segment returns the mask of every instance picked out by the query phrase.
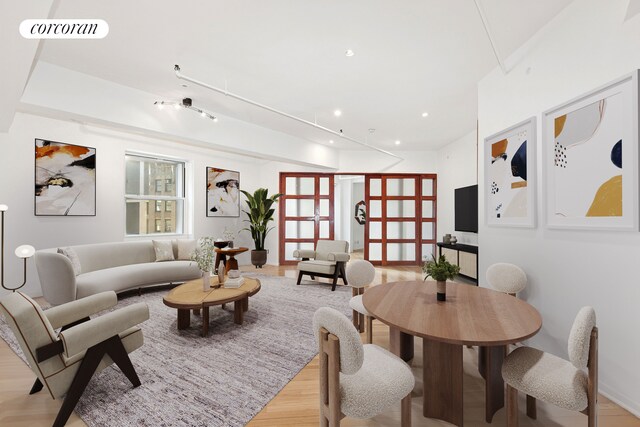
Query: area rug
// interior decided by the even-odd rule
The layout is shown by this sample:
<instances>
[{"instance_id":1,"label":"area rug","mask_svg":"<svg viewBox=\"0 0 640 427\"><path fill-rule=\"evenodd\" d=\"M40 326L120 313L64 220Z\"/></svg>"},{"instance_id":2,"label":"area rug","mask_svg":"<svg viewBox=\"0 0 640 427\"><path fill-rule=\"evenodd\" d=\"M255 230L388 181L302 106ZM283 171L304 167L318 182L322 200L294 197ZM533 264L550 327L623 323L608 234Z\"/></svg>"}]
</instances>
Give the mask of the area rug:
<instances>
[{"instance_id":1,"label":"area rug","mask_svg":"<svg viewBox=\"0 0 640 427\"><path fill-rule=\"evenodd\" d=\"M340 286L332 293L329 286L307 281L296 287L294 279L274 276L247 274L260 280L263 288L251 299L242 327L233 323L233 304L228 304L225 311L219 306L211 308L209 337L201 338L201 318L192 314L190 329L178 331L176 326L177 312L162 303L162 296L169 291L152 292L119 300L118 308L141 301L148 304L151 318L142 325L145 344L130 355L143 385L134 389L117 367L109 367L93 378L76 408L76 413L90 426L244 426L317 354L317 346L311 326L314 310L323 306L332 307L350 316L349 301L351 294L350 288ZM24 359L18 345L4 320L0 316L0 335L20 357Z\"/></svg>"}]
</instances>

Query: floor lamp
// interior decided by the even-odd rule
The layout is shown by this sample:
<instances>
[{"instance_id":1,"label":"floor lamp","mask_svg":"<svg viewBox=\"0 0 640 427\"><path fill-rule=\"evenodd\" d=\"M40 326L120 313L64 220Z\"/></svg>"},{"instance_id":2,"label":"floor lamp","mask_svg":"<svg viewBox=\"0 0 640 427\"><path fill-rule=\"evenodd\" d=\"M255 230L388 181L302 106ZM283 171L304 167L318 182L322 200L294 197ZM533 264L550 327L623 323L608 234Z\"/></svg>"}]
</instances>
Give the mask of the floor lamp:
<instances>
[{"instance_id":1,"label":"floor lamp","mask_svg":"<svg viewBox=\"0 0 640 427\"><path fill-rule=\"evenodd\" d=\"M34 255L35 251L35 247L28 245L22 245L15 249L16 256L23 259L24 266L23 275L23 281L20 286L13 288L5 287L4 274L5 271L4 266L4 240L5 236L4 227L5 214L8 209L8 206L4 204L0 204L1 220L1 242L0 265L0 284L3 288L14 292L22 287L26 284L27 270L27 259Z\"/></svg>"}]
</instances>

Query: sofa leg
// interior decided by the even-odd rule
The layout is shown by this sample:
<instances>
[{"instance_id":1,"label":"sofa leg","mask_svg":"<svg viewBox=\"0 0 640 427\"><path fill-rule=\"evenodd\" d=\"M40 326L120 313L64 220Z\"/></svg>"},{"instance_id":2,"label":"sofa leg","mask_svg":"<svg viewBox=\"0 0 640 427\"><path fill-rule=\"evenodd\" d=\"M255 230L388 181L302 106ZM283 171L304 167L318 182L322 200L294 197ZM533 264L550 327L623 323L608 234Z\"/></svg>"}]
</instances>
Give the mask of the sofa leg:
<instances>
[{"instance_id":1,"label":"sofa leg","mask_svg":"<svg viewBox=\"0 0 640 427\"><path fill-rule=\"evenodd\" d=\"M297 283L295 284L300 285L303 274L303 273L304 272L300 271L297 279Z\"/></svg>"},{"instance_id":2,"label":"sofa leg","mask_svg":"<svg viewBox=\"0 0 640 427\"><path fill-rule=\"evenodd\" d=\"M37 377L29 393L31 395L37 393L43 389L43 384Z\"/></svg>"}]
</instances>

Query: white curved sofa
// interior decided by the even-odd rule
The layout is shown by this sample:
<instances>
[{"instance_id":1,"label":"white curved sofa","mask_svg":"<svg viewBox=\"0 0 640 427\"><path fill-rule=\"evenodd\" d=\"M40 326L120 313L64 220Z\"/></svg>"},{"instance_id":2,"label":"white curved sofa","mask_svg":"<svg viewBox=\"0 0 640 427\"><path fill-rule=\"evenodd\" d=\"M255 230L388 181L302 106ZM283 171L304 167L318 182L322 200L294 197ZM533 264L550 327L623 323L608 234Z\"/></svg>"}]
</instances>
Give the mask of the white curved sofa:
<instances>
[{"instance_id":1,"label":"white curved sofa","mask_svg":"<svg viewBox=\"0 0 640 427\"><path fill-rule=\"evenodd\" d=\"M81 274L75 275L71 261L64 255L57 253L57 248L38 250L34 256L44 298L52 305L57 305L109 290L119 292L151 285L170 283L179 283L201 277L201 273L195 261L180 260L156 262L156 257L152 241L132 241L72 246L80 262ZM174 240L174 257L177 257L177 248Z\"/></svg>"}]
</instances>

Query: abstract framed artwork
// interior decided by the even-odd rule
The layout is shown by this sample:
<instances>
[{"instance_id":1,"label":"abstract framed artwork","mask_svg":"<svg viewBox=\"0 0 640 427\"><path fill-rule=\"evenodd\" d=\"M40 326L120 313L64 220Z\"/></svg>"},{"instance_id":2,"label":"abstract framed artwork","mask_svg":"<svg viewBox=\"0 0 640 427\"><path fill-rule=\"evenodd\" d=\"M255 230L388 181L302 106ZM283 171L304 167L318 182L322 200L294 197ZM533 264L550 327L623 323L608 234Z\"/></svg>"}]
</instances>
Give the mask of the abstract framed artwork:
<instances>
[{"instance_id":1,"label":"abstract framed artwork","mask_svg":"<svg viewBox=\"0 0 640 427\"><path fill-rule=\"evenodd\" d=\"M486 138L484 142L485 180L485 214L487 225L494 226L535 227L536 157L536 121L534 116L524 121Z\"/></svg>"},{"instance_id":2,"label":"abstract framed artwork","mask_svg":"<svg viewBox=\"0 0 640 427\"><path fill-rule=\"evenodd\" d=\"M96 216L96 148L57 142L41 139L35 139L35 204L34 211L36 216Z\"/></svg>"},{"instance_id":3,"label":"abstract framed artwork","mask_svg":"<svg viewBox=\"0 0 640 427\"><path fill-rule=\"evenodd\" d=\"M638 230L638 71L543 113L543 166L545 178L544 188L546 196L546 223L549 228L575 228L609 230Z\"/></svg>"},{"instance_id":4,"label":"abstract framed artwork","mask_svg":"<svg viewBox=\"0 0 640 427\"><path fill-rule=\"evenodd\" d=\"M239 180L239 172L211 167L206 167L207 177L207 204L206 208L208 217L238 217L240 213Z\"/></svg>"}]
</instances>

